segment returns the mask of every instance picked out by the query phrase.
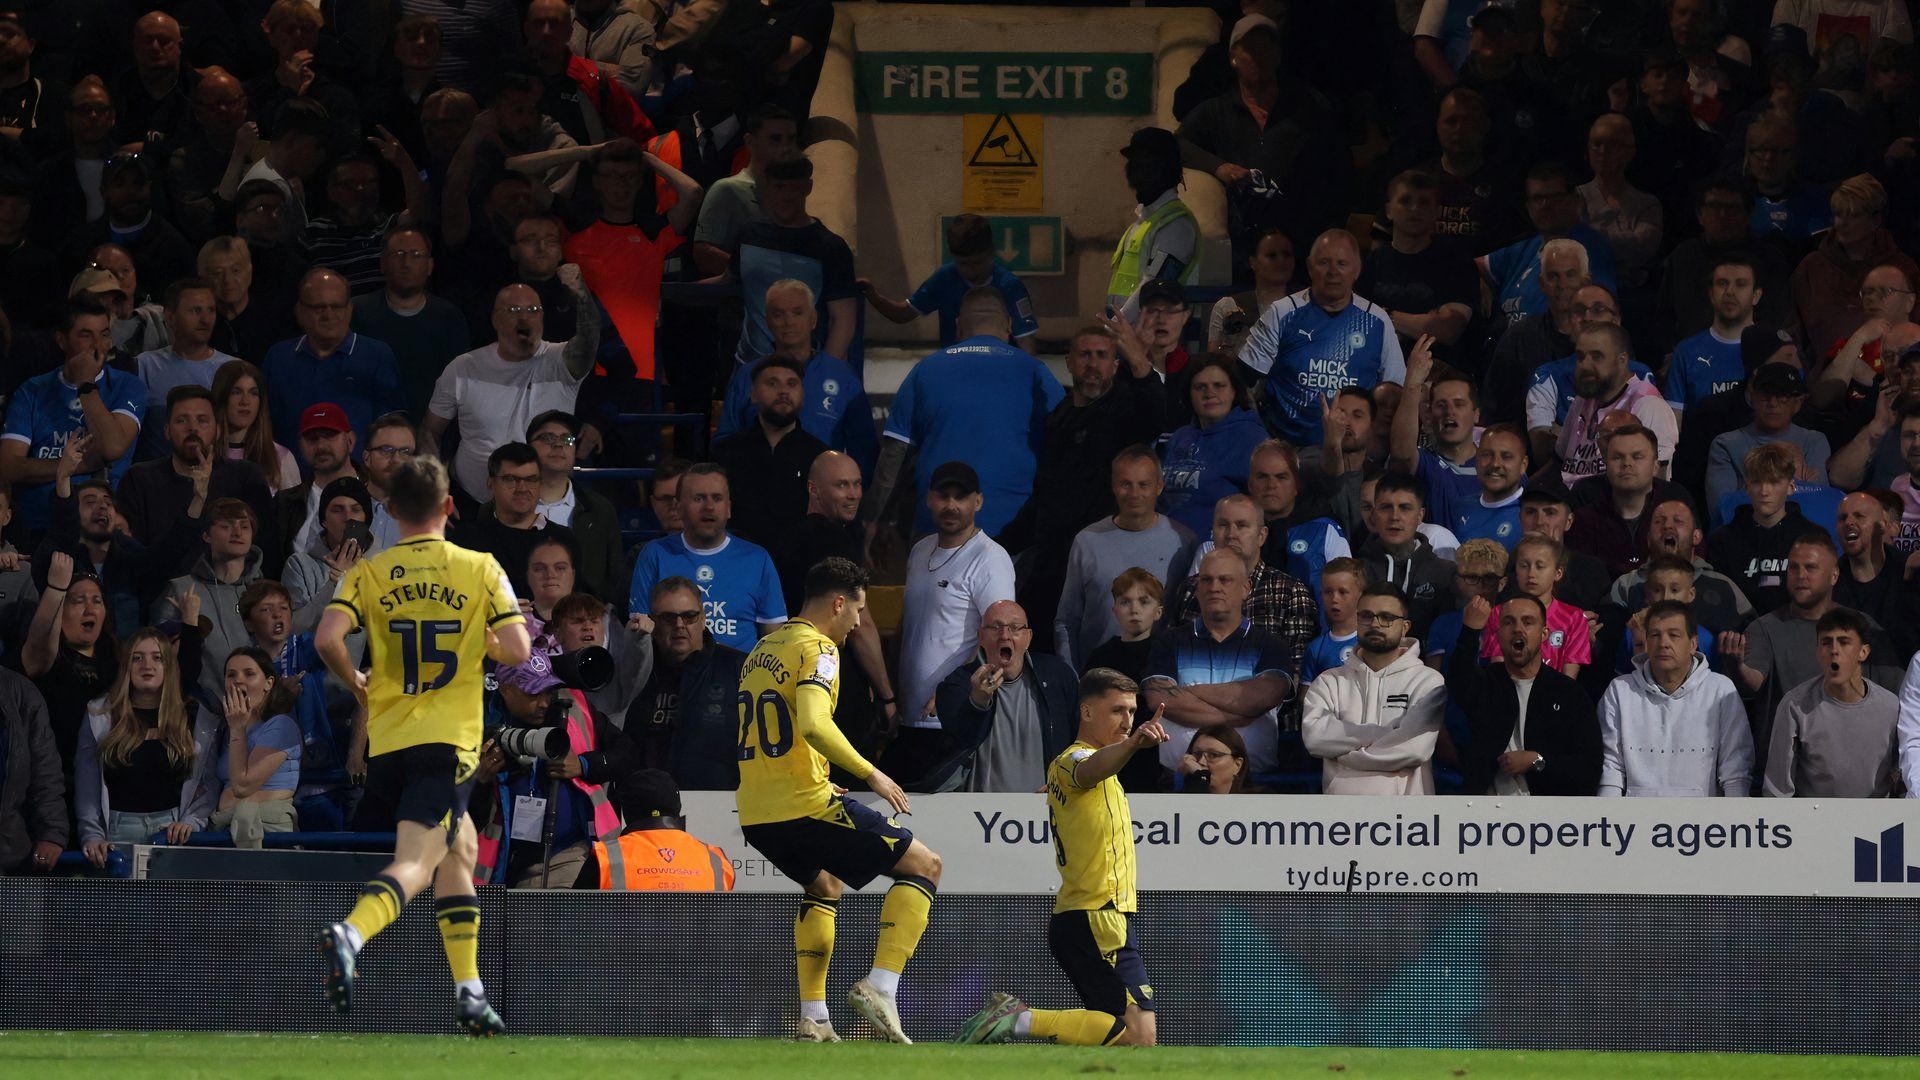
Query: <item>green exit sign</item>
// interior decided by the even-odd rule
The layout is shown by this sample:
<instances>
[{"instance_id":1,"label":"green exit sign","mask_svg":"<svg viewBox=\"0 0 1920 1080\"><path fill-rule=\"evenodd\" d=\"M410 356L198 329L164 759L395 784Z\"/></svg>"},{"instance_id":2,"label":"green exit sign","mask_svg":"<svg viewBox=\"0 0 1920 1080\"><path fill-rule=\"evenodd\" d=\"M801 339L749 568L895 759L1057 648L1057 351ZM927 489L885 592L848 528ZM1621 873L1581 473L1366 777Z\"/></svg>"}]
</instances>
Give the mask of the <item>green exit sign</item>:
<instances>
[{"instance_id":1,"label":"green exit sign","mask_svg":"<svg viewBox=\"0 0 1920 1080\"><path fill-rule=\"evenodd\" d=\"M1152 112L1153 58L1149 53L1061 52L1057 53L863 52L856 56L856 91L859 111L870 113L960 114L971 113L1148 115Z\"/></svg>"},{"instance_id":2,"label":"green exit sign","mask_svg":"<svg viewBox=\"0 0 1920 1080\"><path fill-rule=\"evenodd\" d=\"M1008 269L1025 276L1058 276L1064 273L1064 230L1059 216L1030 216L988 216L995 241L997 258ZM948 227L955 216L944 216L939 219L936 242L938 263L944 264L953 258L945 243Z\"/></svg>"}]
</instances>

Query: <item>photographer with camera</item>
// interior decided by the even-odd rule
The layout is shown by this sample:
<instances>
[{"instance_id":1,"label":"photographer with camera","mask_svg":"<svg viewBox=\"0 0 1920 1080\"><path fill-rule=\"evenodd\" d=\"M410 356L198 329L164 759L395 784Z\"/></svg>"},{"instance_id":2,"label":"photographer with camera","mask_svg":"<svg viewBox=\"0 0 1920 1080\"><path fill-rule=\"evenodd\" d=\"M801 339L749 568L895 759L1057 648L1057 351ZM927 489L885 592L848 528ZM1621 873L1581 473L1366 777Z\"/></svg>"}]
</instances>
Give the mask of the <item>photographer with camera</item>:
<instances>
[{"instance_id":1,"label":"photographer with camera","mask_svg":"<svg viewBox=\"0 0 1920 1080\"><path fill-rule=\"evenodd\" d=\"M632 768L631 753L616 727L590 709L582 687L601 684L610 674L612 659L603 648L556 656L550 653L551 641L541 638L525 663L496 670L500 699L507 718L493 741L504 756L495 799L478 825L478 852L474 881L492 881L503 866L505 881L513 887L572 888L593 841L617 845L621 824L606 787Z\"/></svg>"},{"instance_id":2,"label":"photographer with camera","mask_svg":"<svg viewBox=\"0 0 1920 1080\"><path fill-rule=\"evenodd\" d=\"M700 840L687 831L679 789L670 775L660 770L642 769L620 781L614 797L627 824L615 846L594 843L574 888L622 891L732 891L735 877L734 866L723 849ZM616 864L624 869L624 876L614 876Z\"/></svg>"}]
</instances>

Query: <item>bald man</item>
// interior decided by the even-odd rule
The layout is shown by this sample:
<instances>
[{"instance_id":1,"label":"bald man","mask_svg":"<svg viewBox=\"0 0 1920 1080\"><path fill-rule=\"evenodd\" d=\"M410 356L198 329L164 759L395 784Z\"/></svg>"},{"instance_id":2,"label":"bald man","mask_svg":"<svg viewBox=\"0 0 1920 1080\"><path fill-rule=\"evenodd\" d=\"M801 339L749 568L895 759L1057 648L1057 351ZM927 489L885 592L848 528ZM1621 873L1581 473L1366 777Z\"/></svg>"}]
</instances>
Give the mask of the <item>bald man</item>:
<instances>
[{"instance_id":1,"label":"bald man","mask_svg":"<svg viewBox=\"0 0 1920 1080\"><path fill-rule=\"evenodd\" d=\"M477 503L486 501L487 458L497 446L522 439L533 417L551 410L574 412L580 386L592 369L599 336L598 319L578 319L574 337L565 343L545 341L544 314L538 293L529 285L513 284L498 290L490 317L497 342L455 357L437 379L424 423L428 449L436 448L447 429L458 421L462 438L453 465L461 486ZM574 295L579 310L594 311L578 267L567 263L555 275Z\"/></svg>"},{"instance_id":2,"label":"bald man","mask_svg":"<svg viewBox=\"0 0 1920 1080\"><path fill-rule=\"evenodd\" d=\"M1011 600L991 604L982 617L976 653L942 680L934 695L950 749L948 758L928 775L927 789L991 793L1024 793L1044 790L1046 765L1073 742L1078 722L1078 682L1073 669L1055 657L1030 652L1034 630L1023 607Z\"/></svg>"},{"instance_id":3,"label":"bald man","mask_svg":"<svg viewBox=\"0 0 1920 1080\"><path fill-rule=\"evenodd\" d=\"M806 515L768 543L789 611L800 611L805 573L828 557L841 557L864 567L870 566L865 553L865 534L858 517L864 488L859 463L845 452L829 450L814 458L806 480L809 501ZM882 654L880 633L875 619L863 618L844 646L854 662L843 667L837 723L862 755L878 756L881 730L892 725L896 712L894 687Z\"/></svg>"},{"instance_id":4,"label":"bald man","mask_svg":"<svg viewBox=\"0 0 1920 1080\"><path fill-rule=\"evenodd\" d=\"M385 343L351 332L350 288L345 278L330 269L316 268L306 273L299 284L294 314L302 335L273 345L262 362L272 423L278 439L293 439L301 410L316 402L332 402L343 408L355 433L364 432L373 417L406 408L396 356ZM523 432L532 415L523 418L515 434Z\"/></svg>"},{"instance_id":5,"label":"bald man","mask_svg":"<svg viewBox=\"0 0 1920 1080\"><path fill-rule=\"evenodd\" d=\"M966 462L978 473L984 502L976 524L990 536L996 536L1014 519L1031 494L1048 413L1067 395L1059 379L1041 362L1009 342L1012 326L1002 293L991 285L974 288L962 299L956 324L961 340L924 358L912 368L892 402L872 487L862 513L863 520L877 523L911 456L916 459L914 482L918 511L913 532L931 534L935 524L924 502L935 467L954 461Z\"/></svg>"},{"instance_id":6,"label":"bald man","mask_svg":"<svg viewBox=\"0 0 1920 1080\"><path fill-rule=\"evenodd\" d=\"M112 86L116 110L115 138L124 143L144 143L149 149L160 149L192 127L192 75L183 71L181 26L170 14L151 10L134 22L131 38L134 65L117 79Z\"/></svg>"},{"instance_id":7,"label":"bald man","mask_svg":"<svg viewBox=\"0 0 1920 1080\"><path fill-rule=\"evenodd\" d=\"M177 226L193 242L199 245L219 234L218 201L214 195L234 155L235 138L247 121L249 100L240 80L222 68L211 68L200 75L191 95L193 124L171 153L166 186Z\"/></svg>"},{"instance_id":8,"label":"bald man","mask_svg":"<svg viewBox=\"0 0 1920 1080\"><path fill-rule=\"evenodd\" d=\"M1272 431L1299 447L1318 446L1323 440L1322 404L1344 387L1356 385L1371 389L1381 416L1392 415L1406 376L1406 363L1388 312L1352 291L1362 267L1358 243L1345 229L1332 229L1317 238L1308 255L1309 288L1273 303L1262 315L1239 354L1242 363L1266 379L1264 418Z\"/></svg>"}]
</instances>

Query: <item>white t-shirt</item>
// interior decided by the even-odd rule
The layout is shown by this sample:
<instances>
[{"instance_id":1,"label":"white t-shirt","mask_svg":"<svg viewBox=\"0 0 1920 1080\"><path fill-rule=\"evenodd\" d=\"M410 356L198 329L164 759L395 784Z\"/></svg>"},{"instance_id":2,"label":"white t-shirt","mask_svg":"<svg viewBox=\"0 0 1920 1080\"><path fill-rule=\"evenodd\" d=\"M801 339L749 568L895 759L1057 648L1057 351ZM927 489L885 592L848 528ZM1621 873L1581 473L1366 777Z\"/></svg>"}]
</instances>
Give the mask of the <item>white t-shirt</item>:
<instances>
[{"instance_id":1,"label":"white t-shirt","mask_svg":"<svg viewBox=\"0 0 1920 1080\"><path fill-rule=\"evenodd\" d=\"M1531 679L1513 681L1517 694L1519 708L1513 731L1506 749L1510 751L1524 750L1524 728L1530 694L1536 680ZM1525 796L1531 794L1524 774L1507 775L1496 774L1493 787L1494 794L1504 796Z\"/></svg>"},{"instance_id":2,"label":"white t-shirt","mask_svg":"<svg viewBox=\"0 0 1920 1080\"><path fill-rule=\"evenodd\" d=\"M901 630L899 708L904 726L939 728L938 718L921 716L942 678L964 662L977 643L982 616L992 603L1014 599L1015 574L1010 555L982 531L957 548L937 548L937 536L927 536L916 544L909 555Z\"/></svg>"},{"instance_id":3,"label":"white t-shirt","mask_svg":"<svg viewBox=\"0 0 1920 1080\"><path fill-rule=\"evenodd\" d=\"M564 361L565 343L544 342L530 360L515 362L502 359L496 343L455 357L438 378L429 403L430 413L459 424L461 440L454 463L455 474L469 495L483 502L487 499L487 460L492 451L505 443L523 440L533 417L550 410L574 411L577 394L585 375L574 376Z\"/></svg>"}]
</instances>

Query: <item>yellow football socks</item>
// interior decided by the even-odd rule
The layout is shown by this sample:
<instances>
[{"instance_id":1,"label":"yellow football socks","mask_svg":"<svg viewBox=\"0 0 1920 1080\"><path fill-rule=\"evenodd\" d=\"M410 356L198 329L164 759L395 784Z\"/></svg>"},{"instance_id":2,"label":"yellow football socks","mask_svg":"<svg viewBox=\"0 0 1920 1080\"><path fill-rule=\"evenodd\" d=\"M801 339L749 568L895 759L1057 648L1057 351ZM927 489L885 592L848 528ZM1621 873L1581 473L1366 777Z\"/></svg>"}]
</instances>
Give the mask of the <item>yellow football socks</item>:
<instances>
[{"instance_id":1,"label":"yellow football socks","mask_svg":"<svg viewBox=\"0 0 1920 1080\"><path fill-rule=\"evenodd\" d=\"M824 1001L829 967L834 947L838 901L809 894L804 897L794 925L794 935L800 1001Z\"/></svg>"},{"instance_id":2,"label":"yellow football socks","mask_svg":"<svg viewBox=\"0 0 1920 1080\"><path fill-rule=\"evenodd\" d=\"M437 919L452 977L456 984L479 980L478 959L478 927L481 912L473 895L440 897L436 901Z\"/></svg>"},{"instance_id":3,"label":"yellow football socks","mask_svg":"<svg viewBox=\"0 0 1920 1080\"><path fill-rule=\"evenodd\" d=\"M1126 1030L1122 1021L1108 1013L1089 1010L1062 1010L1030 1009L1031 1037L1068 1045L1089 1046L1108 1045Z\"/></svg>"},{"instance_id":4,"label":"yellow football socks","mask_svg":"<svg viewBox=\"0 0 1920 1080\"><path fill-rule=\"evenodd\" d=\"M384 874L364 884L359 900L345 921L359 934L362 943L371 939L397 919L406 902L406 898L398 882Z\"/></svg>"},{"instance_id":5,"label":"yellow football socks","mask_svg":"<svg viewBox=\"0 0 1920 1080\"><path fill-rule=\"evenodd\" d=\"M936 888L932 882L922 877L904 876L897 879L885 896L879 922L879 934L873 967L897 973L904 970L928 924L931 905Z\"/></svg>"}]
</instances>

